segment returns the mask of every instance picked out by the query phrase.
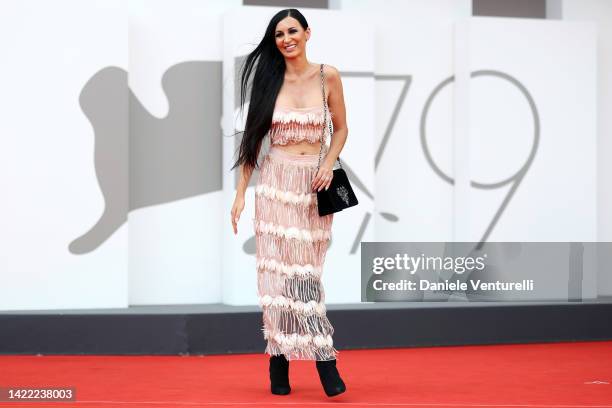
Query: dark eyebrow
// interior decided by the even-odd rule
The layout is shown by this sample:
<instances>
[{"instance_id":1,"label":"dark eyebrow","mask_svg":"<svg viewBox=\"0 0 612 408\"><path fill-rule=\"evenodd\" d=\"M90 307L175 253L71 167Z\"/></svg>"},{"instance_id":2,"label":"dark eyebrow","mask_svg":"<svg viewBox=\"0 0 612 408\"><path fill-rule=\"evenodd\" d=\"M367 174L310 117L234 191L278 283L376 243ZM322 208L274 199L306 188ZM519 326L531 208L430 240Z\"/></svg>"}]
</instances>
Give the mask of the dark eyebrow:
<instances>
[{"instance_id":1,"label":"dark eyebrow","mask_svg":"<svg viewBox=\"0 0 612 408\"><path fill-rule=\"evenodd\" d=\"M288 28L290 29L294 29L297 27L293 26L291 27ZM276 30L276 33L282 32L282 30Z\"/></svg>"}]
</instances>

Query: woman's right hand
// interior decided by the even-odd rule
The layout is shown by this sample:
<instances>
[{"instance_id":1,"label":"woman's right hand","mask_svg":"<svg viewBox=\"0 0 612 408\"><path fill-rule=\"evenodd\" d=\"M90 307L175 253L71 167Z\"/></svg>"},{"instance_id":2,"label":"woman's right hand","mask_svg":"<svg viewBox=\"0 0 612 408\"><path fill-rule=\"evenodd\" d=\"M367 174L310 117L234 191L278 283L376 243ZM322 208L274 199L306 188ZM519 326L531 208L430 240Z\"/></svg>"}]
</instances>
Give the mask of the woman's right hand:
<instances>
[{"instance_id":1,"label":"woman's right hand","mask_svg":"<svg viewBox=\"0 0 612 408\"><path fill-rule=\"evenodd\" d=\"M237 224L239 220L241 212L243 211L244 207L244 195L238 194L237 194L234 201L232 208L231 213L232 226L234 231L234 234L237 234Z\"/></svg>"}]
</instances>

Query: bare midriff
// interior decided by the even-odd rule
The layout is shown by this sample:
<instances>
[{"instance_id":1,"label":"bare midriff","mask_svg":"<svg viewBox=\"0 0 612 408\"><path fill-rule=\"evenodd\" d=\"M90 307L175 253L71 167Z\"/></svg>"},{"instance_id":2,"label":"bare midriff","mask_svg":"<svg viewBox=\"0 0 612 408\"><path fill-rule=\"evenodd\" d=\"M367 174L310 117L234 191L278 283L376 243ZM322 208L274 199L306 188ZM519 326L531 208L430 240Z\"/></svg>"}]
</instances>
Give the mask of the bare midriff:
<instances>
[{"instance_id":1,"label":"bare midriff","mask_svg":"<svg viewBox=\"0 0 612 408\"><path fill-rule=\"evenodd\" d=\"M311 143L306 141L302 141L302 142L286 144L284 145L279 144L275 144L274 147L291 153L304 155L307 154L319 154L321 147L321 142Z\"/></svg>"}]
</instances>

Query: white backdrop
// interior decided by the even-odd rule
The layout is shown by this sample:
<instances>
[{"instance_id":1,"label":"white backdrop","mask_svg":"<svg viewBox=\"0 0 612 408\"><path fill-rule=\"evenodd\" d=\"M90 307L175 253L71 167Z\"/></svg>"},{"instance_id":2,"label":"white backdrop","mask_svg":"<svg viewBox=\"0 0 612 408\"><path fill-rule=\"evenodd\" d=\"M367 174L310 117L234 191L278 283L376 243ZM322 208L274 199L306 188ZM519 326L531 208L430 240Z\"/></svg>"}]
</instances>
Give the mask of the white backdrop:
<instances>
[{"instance_id":1,"label":"white backdrop","mask_svg":"<svg viewBox=\"0 0 612 408\"><path fill-rule=\"evenodd\" d=\"M469 188L470 222L466 235L472 240L479 240L507 196L507 204L489 237L490 241L596 241L596 200L597 196L596 153L596 26L587 22L580 23L494 18L472 18L466 23L468 36L460 40L468 43L468 70L473 73L481 70L494 71L486 75L472 78L469 82L469 142L469 172L472 181L491 184L510 178L527 162L533 149L533 158L522 179L494 189ZM514 185L514 194L509 193ZM508 75L510 79L499 76Z\"/></svg>"},{"instance_id":2,"label":"white backdrop","mask_svg":"<svg viewBox=\"0 0 612 408\"><path fill-rule=\"evenodd\" d=\"M113 214L125 214L127 209L127 96L126 92L128 53L126 37L128 24L125 3L119 0L89 1L67 0L48 2L27 0L3 3L0 18L0 90L0 108L3 113L0 123L0 255L0 309L48 309L127 306L127 230L124 220L116 219L113 231L100 231L94 239L86 236L105 212L105 202L99 183L95 168L94 153L105 154L99 149L106 147L115 150L110 176L115 194ZM97 126L110 145L96 145L92 126ZM89 250L97 238L105 242L94 251ZM112 130L111 138L105 130Z\"/></svg>"},{"instance_id":3,"label":"white backdrop","mask_svg":"<svg viewBox=\"0 0 612 408\"><path fill-rule=\"evenodd\" d=\"M597 108L598 116L597 120L598 136L597 144L598 158L597 162L598 188L598 212L597 216L598 236L598 241L612 241L612 191L612 161L608 159L612 154L612 116L608 113L612 111L612 2L599 0L558 0L560 19L567 21L589 21L597 24L597 67L598 95ZM612 295L612 273L607 269L602 268L598 277L598 289L600 294ZM608 258L604 264L611 265L612 259Z\"/></svg>"},{"instance_id":4,"label":"white backdrop","mask_svg":"<svg viewBox=\"0 0 612 408\"><path fill-rule=\"evenodd\" d=\"M240 6L241 0L215 1L183 0L179 2L132 0L130 4L130 69L129 84L136 100L131 112L131 158L133 207L129 215L130 255L129 274L130 304L212 303L221 301L221 266L219 229L228 226L219 214L224 210L221 206L221 132L219 124L220 106L221 57L222 53L220 15L228 9Z\"/></svg>"},{"instance_id":5,"label":"white backdrop","mask_svg":"<svg viewBox=\"0 0 612 408\"><path fill-rule=\"evenodd\" d=\"M377 116L376 149L381 151L376 172L376 241L453 241L453 190L451 185L442 181L428 165L420 138L421 117L427 100L437 84L452 74L453 64L453 24L449 21L424 20L404 22L399 18L384 19L377 26L376 74L377 78ZM452 147L453 88L448 88L433 103L426 123L427 143L436 164L448 174L453 174Z\"/></svg>"}]
</instances>

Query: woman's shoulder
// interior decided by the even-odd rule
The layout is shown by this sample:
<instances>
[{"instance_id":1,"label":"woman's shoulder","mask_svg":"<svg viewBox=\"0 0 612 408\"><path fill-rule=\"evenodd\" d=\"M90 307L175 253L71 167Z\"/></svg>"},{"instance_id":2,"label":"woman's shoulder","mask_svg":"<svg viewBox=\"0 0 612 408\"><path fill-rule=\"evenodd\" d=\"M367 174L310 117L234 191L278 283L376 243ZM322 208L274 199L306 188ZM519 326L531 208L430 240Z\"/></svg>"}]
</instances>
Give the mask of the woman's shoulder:
<instances>
[{"instance_id":1,"label":"woman's shoulder","mask_svg":"<svg viewBox=\"0 0 612 408\"><path fill-rule=\"evenodd\" d=\"M341 81L340 73L336 67L332 65L324 64L325 81L328 86L331 90L338 89L340 85Z\"/></svg>"},{"instance_id":2,"label":"woman's shoulder","mask_svg":"<svg viewBox=\"0 0 612 408\"><path fill-rule=\"evenodd\" d=\"M323 67L324 73L327 77L331 77L331 78L335 77L339 77L339 73L338 69L334 66L329 64L323 63Z\"/></svg>"}]
</instances>

